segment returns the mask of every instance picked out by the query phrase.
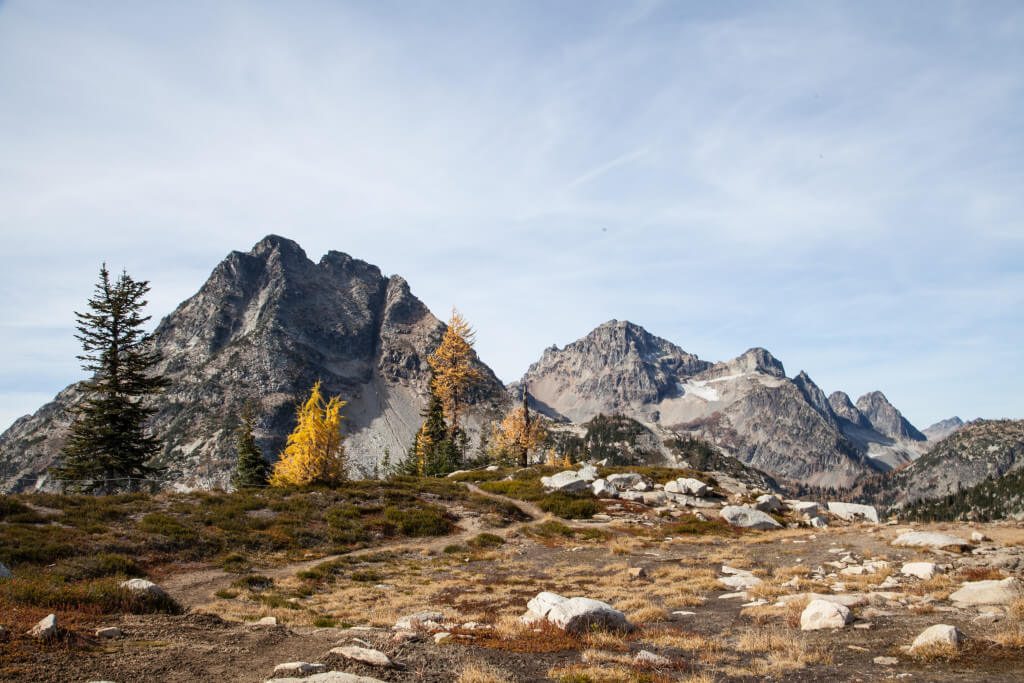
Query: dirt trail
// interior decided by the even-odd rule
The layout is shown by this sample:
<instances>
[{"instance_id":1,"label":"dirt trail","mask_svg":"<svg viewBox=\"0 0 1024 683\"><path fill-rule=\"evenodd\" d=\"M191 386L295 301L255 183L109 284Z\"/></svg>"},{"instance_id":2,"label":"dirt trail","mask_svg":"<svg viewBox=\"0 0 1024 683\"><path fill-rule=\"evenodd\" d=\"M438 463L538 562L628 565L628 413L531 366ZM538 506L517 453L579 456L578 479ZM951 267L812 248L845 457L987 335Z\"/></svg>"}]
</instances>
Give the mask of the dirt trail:
<instances>
[{"instance_id":1,"label":"dirt trail","mask_svg":"<svg viewBox=\"0 0 1024 683\"><path fill-rule=\"evenodd\" d=\"M463 543L484 531L505 537L527 525L553 517L532 503L485 491L473 484L463 482L470 492L493 500L512 505L529 517L529 521L516 523L504 528L486 529L480 517L462 517L456 533L445 536L419 540L399 541L357 550L342 554L330 555L259 570L261 574L276 580L286 578L325 562L329 562L345 557L355 557L380 552L438 552L450 545ZM239 576L214 567L210 567L172 575L163 580L162 587L185 608L192 608L211 601L215 592L227 588ZM608 522L600 523L568 523L569 526L591 528L607 526ZM454 513L454 505L448 505L449 511Z\"/></svg>"}]
</instances>

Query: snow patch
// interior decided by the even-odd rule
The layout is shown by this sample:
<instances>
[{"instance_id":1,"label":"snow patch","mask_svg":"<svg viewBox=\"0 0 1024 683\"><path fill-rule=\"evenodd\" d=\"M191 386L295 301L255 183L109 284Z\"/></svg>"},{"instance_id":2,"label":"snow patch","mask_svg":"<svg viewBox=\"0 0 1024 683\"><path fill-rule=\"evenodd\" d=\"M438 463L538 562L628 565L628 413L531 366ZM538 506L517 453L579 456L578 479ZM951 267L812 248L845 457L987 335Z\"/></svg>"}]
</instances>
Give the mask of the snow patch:
<instances>
[{"instance_id":1,"label":"snow patch","mask_svg":"<svg viewBox=\"0 0 1024 683\"><path fill-rule=\"evenodd\" d=\"M721 397L715 388L707 386L709 382L701 380L695 380L688 382L679 384L679 388L683 395L691 395L709 402L718 401Z\"/></svg>"}]
</instances>

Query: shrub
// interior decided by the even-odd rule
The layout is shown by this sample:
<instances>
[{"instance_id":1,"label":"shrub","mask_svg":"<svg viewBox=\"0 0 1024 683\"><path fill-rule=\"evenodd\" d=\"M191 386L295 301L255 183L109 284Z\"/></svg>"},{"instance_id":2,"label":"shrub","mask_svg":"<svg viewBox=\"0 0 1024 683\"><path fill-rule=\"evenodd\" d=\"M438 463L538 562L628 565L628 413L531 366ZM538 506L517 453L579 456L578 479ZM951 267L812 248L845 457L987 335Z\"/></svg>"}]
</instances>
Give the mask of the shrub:
<instances>
[{"instance_id":1,"label":"shrub","mask_svg":"<svg viewBox=\"0 0 1024 683\"><path fill-rule=\"evenodd\" d=\"M80 557L60 562L54 569L54 574L67 581L114 576L129 576L136 577L144 574L133 559L124 555L109 553L101 553L99 554Z\"/></svg>"},{"instance_id":2,"label":"shrub","mask_svg":"<svg viewBox=\"0 0 1024 683\"><path fill-rule=\"evenodd\" d=\"M220 567L225 571L232 573L241 573L247 571L251 568L251 564L246 556L239 553L231 553L222 558L219 563Z\"/></svg>"},{"instance_id":3,"label":"shrub","mask_svg":"<svg viewBox=\"0 0 1024 683\"><path fill-rule=\"evenodd\" d=\"M476 549L489 549L499 547L505 543L504 539L497 535L489 533L481 533L467 542L470 547Z\"/></svg>"},{"instance_id":4,"label":"shrub","mask_svg":"<svg viewBox=\"0 0 1024 683\"><path fill-rule=\"evenodd\" d=\"M106 614L119 613L141 614L158 612L176 614L181 612L181 607L167 595L154 596L147 593L131 591L120 587L121 578L106 578L90 579L68 583L59 575L51 574L28 577L16 577L0 583L0 601L10 604L16 604L51 609L94 609Z\"/></svg>"},{"instance_id":5,"label":"shrub","mask_svg":"<svg viewBox=\"0 0 1024 683\"><path fill-rule=\"evenodd\" d=\"M400 509L389 505L384 511L384 517L387 523L397 530L402 535L412 537L420 537L444 535L450 532L453 526L443 510L434 506L428 506L411 509Z\"/></svg>"},{"instance_id":6,"label":"shrub","mask_svg":"<svg viewBox=\"0 0 1024 683\"><path fill-rule=\"evenodd\" d=\"M354 571L350 577L352 581L371 583L378 583L384 579L383 575L376 571L368 569Z\"/></svg>"},{"instance_id":7,"label":"shrub","mask_svg":"<svg viewBox=\"0 0 1024 683\"><path fill-rule=\"evenodd\" d=\"M233 581L231 585L234 587L240 588L255 592L265 591L274 585L273 579L262 575L254 574L249 574Z\"/></svg>"},{"instance_id":8,"label":"shrub","mask_svg":"<svg viewBox=\"0 0 1024 683\"><path fill-rule=\"evenodd\" d=\"M589 497L579 497L558 493L553 493L544 497L538 502L538 506L545 511L567 519L588 519L598 512L600 508L595 500Z\"/></svg>"}]
</instances>

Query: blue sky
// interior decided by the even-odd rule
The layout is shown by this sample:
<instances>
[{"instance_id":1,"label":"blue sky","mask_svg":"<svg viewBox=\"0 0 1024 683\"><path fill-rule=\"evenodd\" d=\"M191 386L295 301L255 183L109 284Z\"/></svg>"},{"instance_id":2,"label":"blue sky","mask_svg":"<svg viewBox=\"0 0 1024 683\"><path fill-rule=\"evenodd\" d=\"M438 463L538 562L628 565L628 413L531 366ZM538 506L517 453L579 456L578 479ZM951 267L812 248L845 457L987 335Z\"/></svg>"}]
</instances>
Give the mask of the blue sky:
<instances>
[{"instance_id":1,"label":"blue sky","mask_svg":"<svg viewBox=\"0 0 1024 683\"><path fill-rule=\"evenodd\" d=\"M5 259L0 278L0 429L81 376L71 327L103 261L153 283L150 312L158 319L196 290L221 258L273 232L298 240L314 260L329 249L342 250L407 278L415 292L442 318L455 303L478 329L478 350L505 381L515 380L552 342L563 346L609 318L629 319L712 361L763 345L782 360L791 376L803 368L828 392L881 390L921 428L948 415L1024 418L1024 126L1024 5L1012 2L715 2L254 2L90 2L0 1L0 231Z\"/></svg>"}]
</instances>

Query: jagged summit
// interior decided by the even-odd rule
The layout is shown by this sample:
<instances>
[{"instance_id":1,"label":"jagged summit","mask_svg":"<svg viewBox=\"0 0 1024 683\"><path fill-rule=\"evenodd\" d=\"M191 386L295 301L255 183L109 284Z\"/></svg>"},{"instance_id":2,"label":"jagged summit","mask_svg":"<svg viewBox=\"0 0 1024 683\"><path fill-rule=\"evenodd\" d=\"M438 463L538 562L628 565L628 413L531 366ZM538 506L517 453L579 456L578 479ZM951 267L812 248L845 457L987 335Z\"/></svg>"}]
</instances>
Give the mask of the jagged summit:
<instances>
[{"instance_id":1,"label":"jagged summit","mask_svg":"<svg viewBox=\"0 0 1024 683\"><path fill-rule=\"evenodd\" d=\"M327 393L341 394L346 401L346 448L353 462L370 467L388 453L393 462L405 453L418 426L428 390L429 372L425 359L439 342L445 326L411 292L407 282L399 276L385 277L378 267L333 250L314 263L294 240L270 234L246 252L234 251L218 264L200 290L159 323L153 338L163 357L159 368L172 382L158 400L152 427L167 443L159 462L168 468L172 481L182 486L226 485L234 461L233 430L244 404L252 402L260 416L257 437L267 456L275 456L293 425L294 404L318 378ZM68 408L81 398L74 384L33 416L20 421L0 437L0 489L32 485L39 474L57 460L70 419ZM472 398L484 412L505 401L504 386L482 362L483 385Z\"/></svg>"},{"instance_id":2,"label":"jagged summit","mask_svg":"<svg viewBox=\"0 0 1024 683\"><path fill-rule=\"evenodd\" d=\"M918 430L891 404L883 393L879 391L874 391L860 397L857 401L856 407L879 433L894 439L918 441L925 441L926 437Z\"/></svg>"},{"instance_id":3,"label":"jagged summit","mask_svg":"<svg viewBox=\"0 0 1024 683\"><path fill-rule=\"evenodd\" d=\"M965 423L960 417L955 416L940 421L932 425L925 429L921 430L930 442L938 442L959 430Z\"/></svg>"}]
</instances>

